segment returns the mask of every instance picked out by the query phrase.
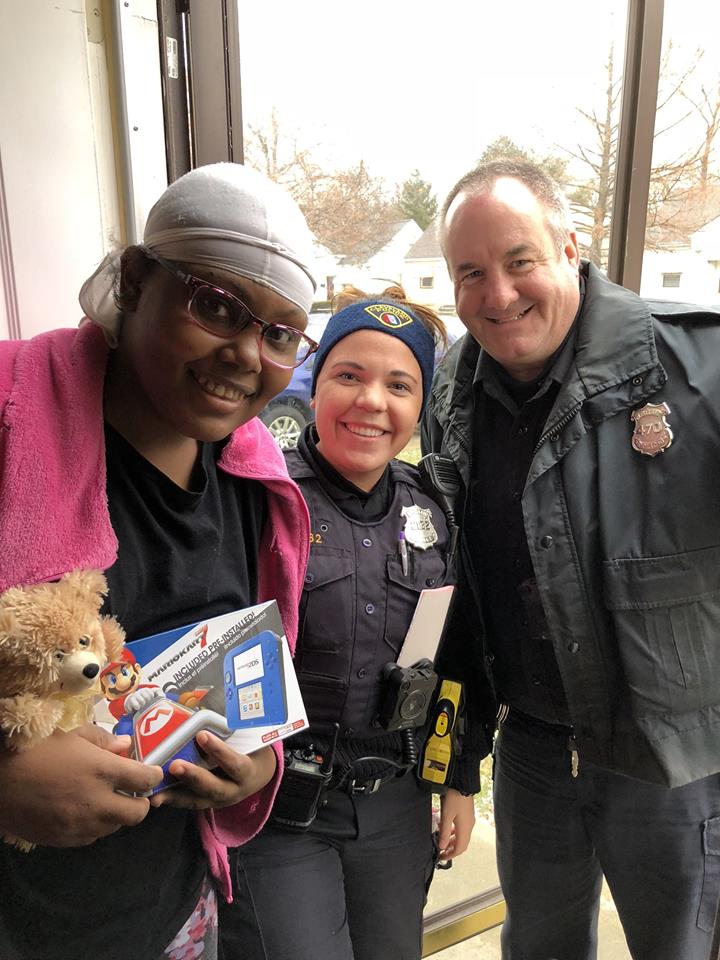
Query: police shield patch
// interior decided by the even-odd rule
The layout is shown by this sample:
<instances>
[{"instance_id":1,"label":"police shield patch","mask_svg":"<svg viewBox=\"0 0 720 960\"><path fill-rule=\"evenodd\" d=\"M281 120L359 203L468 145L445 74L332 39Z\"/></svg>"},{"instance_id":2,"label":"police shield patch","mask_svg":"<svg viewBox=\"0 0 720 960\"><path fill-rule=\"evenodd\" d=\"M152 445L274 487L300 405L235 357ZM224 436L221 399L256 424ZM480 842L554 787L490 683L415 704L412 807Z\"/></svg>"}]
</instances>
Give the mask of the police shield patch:
<instances>
[{"instance_id":1,"label":"police shield patch","mask_svg":"<svg viewBox=\"0 0 720 960\"><path fill-rule=\"evenodd\" d=\"M365 311L381 324L394 329L413 323L413 319L408 313L398 306L390 304L372 304L365 307Z\"/></svg>"}]
</instances>

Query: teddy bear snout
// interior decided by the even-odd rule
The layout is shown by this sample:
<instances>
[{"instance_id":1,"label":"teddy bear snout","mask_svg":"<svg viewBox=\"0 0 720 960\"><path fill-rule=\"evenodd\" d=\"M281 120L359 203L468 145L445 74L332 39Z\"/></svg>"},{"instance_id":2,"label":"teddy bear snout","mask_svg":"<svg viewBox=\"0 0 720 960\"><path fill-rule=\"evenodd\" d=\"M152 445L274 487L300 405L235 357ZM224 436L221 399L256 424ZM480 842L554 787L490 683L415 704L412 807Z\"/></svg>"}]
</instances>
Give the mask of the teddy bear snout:
<instances>
[{"instance_id":1,"label":"teddy bear snout","mask_svg":"<svg viewBox=\"0 0 720 960\"><path fill-rule=\"evenodd\" d=\"M59 689L66 694L79 694L84 691L88 691L96 686L101 666L99 659L92 651L76 651L65 656L62 662L59 673Z\"/></svg>"}]
</instances>

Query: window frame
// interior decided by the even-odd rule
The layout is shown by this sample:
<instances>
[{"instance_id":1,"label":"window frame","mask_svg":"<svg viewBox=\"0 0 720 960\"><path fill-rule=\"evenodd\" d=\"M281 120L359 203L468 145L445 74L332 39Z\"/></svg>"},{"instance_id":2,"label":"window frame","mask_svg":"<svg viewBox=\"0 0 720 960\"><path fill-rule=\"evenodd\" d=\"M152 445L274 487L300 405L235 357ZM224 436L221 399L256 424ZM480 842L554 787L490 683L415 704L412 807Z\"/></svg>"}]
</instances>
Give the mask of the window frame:
<instances>
[{"instance_id":1,"label":"window frame","mask_svg":"<svg viewBox=\"0 0 720 960\"><path fill-rule=\"evenodd\" d=\"M639 294L643 260L654 133L662 49L664 0L628 0L628 10L621 104L613 204L611 217L607 274L613 281Z\"/></svg>"}]
</instances>

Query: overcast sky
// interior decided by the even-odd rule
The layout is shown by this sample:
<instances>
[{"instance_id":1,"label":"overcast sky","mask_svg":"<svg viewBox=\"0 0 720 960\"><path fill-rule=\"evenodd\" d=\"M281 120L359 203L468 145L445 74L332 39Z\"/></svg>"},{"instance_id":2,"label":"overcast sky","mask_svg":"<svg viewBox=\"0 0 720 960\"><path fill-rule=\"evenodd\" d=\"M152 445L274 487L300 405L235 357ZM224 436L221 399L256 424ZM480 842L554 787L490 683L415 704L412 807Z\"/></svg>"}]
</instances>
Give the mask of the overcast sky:
<instances>
[{"instance_id":1,"label":"overcast sky","mask_svg":"<svg viewBox=\"0 0 720 960\"><path fill-rule=\"evenodd\" d=\"M284 0L267 3L239 0L239 9L244 123L266 127L273 106L284 129L331 170L364 159L373 174L384 177L389 186L406 178L416 166L442 198L453 182L475 162L486 146L503 133L539 153L560 153L588 140L588 127L576 108L602 109L608 49L615 42L617 73L621 72L626 12L626 0L603 0L592 5L580 0L515 0L507 5L486 0L365 0L361 3L315 0L305 4ZM673 63L688 63L699 44L708 50L700 69L717 84L720 73L720 3L703 0L666 0L665 37L673 36Z\"/></svg>"}]
</instances>

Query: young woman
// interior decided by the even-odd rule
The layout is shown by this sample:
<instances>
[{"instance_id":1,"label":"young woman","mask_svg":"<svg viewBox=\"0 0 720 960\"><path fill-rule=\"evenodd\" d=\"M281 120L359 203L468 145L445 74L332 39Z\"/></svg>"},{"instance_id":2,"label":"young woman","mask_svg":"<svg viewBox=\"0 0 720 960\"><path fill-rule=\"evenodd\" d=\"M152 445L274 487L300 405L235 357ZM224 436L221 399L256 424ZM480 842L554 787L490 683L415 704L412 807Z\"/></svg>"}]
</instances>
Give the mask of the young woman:
<instances>
[{"instance_id":1,"label":"young woman","mask_svg":"<svg viewBox=\"0 0 720 960\"><path fill-rule=\"evenodd\" d=\"M130 640L276 597L292 644L309 537L306 508L265 428L254 417L316 345L304 335L314 284L310 273L311 237L296 205L281 189L242 165L220 164L195 170L171 185L149 213L143 245L106 260L82 289L81 302L91 322L0 347L0 588L50 580L74 568L102 567L110 585L105 611L117 615ZM75 960L82 955L109 960L216 957L216 905L212 876L227 893L229 880L225 845L242 843L259 830L267 817L282 770L272 749L241 757L207 732L197 738L215 770L176 761L171 769L182 784L149 800L132 796L159 782L160 770L122 757L128 741L91 727L53 735L36 748L20 754L0 749L0 829L39 844L30 854L0 843L0 955L5 960Z\"/></svg>"},{"instance_id":2,"label":"young woman","mask_svg":"<svg viewBox=\"0 0 720 960\"><path fill-rule=\"evenodd\" d=\"M384 695L392 688L385 667L397 659L421 590L444 585L448 576L445 561L447 531L441 509L420 487L417 469L394 459L412 437L430 387L437 340L445 338L442 325L432 311L406 303L402 289L393 288L397 298L352 301L330 319L319 346L313 370L314 425L307 426L297 450L287 453L288 467L306 499L311 516L310 555L301 605L296 665L311 729L287 744L301 770L317 768L318 759L332 756L333 774L314 818L307 804L313 780L287 775L270 822L252 842L235 852L235 902L221 912L221 952L227 960L412 960L420 958L422 910L436 855L431 834L431 795L413 775L421 731L386 730L380 717ZM466 847L473 821L472 799L450 793L444 800L439 852L445 859L459 854ZM306 823L306 829L293 831L289 822Z\"/></svg>"}]
</instances>

